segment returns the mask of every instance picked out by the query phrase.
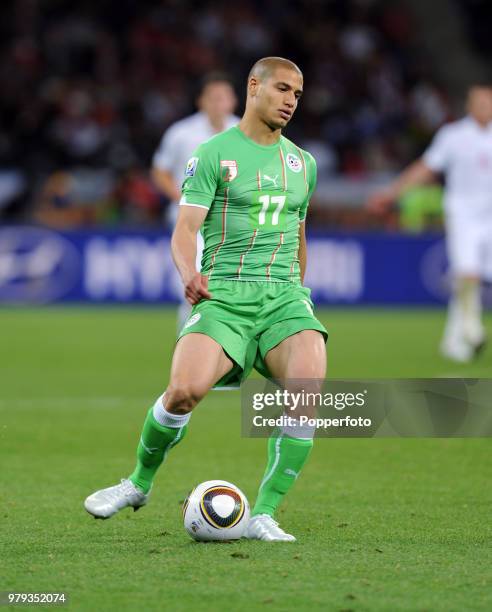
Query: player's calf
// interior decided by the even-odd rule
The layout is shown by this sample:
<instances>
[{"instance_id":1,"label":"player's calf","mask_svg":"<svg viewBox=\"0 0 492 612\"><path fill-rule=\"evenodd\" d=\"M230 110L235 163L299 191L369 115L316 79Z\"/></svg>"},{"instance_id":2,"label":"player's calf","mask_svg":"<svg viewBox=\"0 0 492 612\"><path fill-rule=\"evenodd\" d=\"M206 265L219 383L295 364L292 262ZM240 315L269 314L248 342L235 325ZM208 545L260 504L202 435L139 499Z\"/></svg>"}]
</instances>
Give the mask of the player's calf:
<instances>
[{"instance_id":1,"label":"player's calf","mask_svg":"<svg viewBox=\"0 0 492 612\"><path fill-rule=\"evenodd\" d=\"M189 414L207 393L210 387L188 381L179 383L170 383L165 394L165 398L166 410L173 414L180 415Z\"/></svg>"},{"instance_id":2,"label":"player's calf","mask_svg":"<svg viewBox=\"0 0 492 612\"><path fill-rule=\"evenodd\" d=\"M166 410L166 393L158 398L147 414L142 431L137 449L137 460L134 471L127 479L122 479L121 484L96 491L86 499L84 505L87 511L97 518L109 518L124 508L130 506L136 510L147 503L155 474L170 450L182 440L186 433L190 417L190 413L176 414L171 413Z\"/></svg>"}]
</instances>

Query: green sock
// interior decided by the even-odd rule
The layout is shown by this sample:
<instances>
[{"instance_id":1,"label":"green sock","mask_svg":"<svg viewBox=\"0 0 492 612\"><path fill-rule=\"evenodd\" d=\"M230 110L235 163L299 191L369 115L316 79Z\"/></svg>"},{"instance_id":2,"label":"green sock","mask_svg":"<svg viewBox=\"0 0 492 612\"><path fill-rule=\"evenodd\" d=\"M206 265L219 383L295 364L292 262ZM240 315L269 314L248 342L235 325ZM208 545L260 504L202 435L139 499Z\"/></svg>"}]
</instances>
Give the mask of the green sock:
<instances>
[{"instance_id":1,"label":"green sock","mask_svg":"<svg viewBox=\"0 0 492 612\"><path fill-rule=\"evenodd\" d=\"M174 428L163 426L156 421L153 415L153 408L150 408L144 423L140 440L137 450L137 463L134 471L129 477L133 484L140 488L144 493L148 493L151 488L153 479L159 467L170 449L183 439L189 425L178 428Z\"/></svg>"},{"instance_id":2,"label":"green sock","mask_svg":"<svg viewBox=\"0 0 492 612\"><path fill-rule=\"evenodd\" d=\"M308 458L313 445L313 439L300 439L291 437L277 431L270 438L268 442L268 462L264 477L259 490L257 500L252 512L253 516L260 514L266 514L273 516L277 508L285 495L293 485Z\"/></svg>"}]
</instances>

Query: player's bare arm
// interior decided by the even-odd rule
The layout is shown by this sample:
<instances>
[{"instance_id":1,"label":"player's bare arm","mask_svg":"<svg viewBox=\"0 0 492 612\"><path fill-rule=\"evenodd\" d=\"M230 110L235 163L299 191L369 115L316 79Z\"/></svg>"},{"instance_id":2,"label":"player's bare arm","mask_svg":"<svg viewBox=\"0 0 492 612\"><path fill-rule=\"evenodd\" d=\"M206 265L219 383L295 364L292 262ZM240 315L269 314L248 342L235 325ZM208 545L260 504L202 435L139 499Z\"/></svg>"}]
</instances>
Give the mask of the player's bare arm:
<instances>
[{"instance_id":1,"label":"player's bare arm","mask_svg":"<svg viewBox=\"0 0 492 612\"><path fill-rule=\"evenodd\" d=\"M206 276L200 274L196 269L197 234L206 216L208 211L202 207L194 206L181 206L180 209L175 229L172 236L171 247L173 259L182 279L185 291L185 296L188 302L193 305L198 303L202 299L209 299L211 296L207 288L208 280Z\"/></svg>"},{"instance_id":2,"label":"player's bare arm","mask_svg":"<svg viewBox=\"0 0 492 612\"><path fill-rule=\"evenodd\" d=\"M159 191L163 193L171 202L177 201L180 199L181 193L179 188L171 172L154 166L152 169L151 174L153 181Z\"/></svg>"},{"instance_id":3,"label":"player's bare arm","mask_svg":"<svg viewBox=\"0 0 492 612\"><path fill-rule=\"evenodd\" d=\"M426 164L422 159L418 159L408 166L390 185L383 189L372 194L368 200L367 205L369 209L375 212L383 212L397 200L408 189L429 183L435 180L437 176L435 172L430 168Z\"/></svg>"}]
</instances>

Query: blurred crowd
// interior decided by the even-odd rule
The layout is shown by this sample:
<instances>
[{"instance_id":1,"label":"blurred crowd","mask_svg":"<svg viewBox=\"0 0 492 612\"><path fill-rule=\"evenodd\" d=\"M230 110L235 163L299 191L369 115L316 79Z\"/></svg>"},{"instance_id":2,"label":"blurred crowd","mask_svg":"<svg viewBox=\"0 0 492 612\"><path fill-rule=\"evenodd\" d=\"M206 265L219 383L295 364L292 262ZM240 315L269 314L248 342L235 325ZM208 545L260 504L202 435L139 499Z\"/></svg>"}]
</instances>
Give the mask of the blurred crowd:
<instances>
[{"instance_id":1,"label":"blurred crowd","mask_svg":"<svg viewBox=\"0 0 492 612\"><path fill-rule=\"evenodd\" d=\"M244 97L246 75L254 60L267 55L283 55L297 62L305 73L305 94L287 135L316 155L321 179L331 176L363 178L378 172L396 170L420 153L437 127L450 116L449 106L429 59L416 44L412 16L398 2L373 0L279 0L230 2L226 0L110 1L17 0L1 6L0 69L0 220L35 220L54 225L71 226L160 224L167 202L152 184L148 174L152 154L167 126L193 111L197 83L206 72L219 69L231 75L240 100Z\"/></svg>"}]
</instances>

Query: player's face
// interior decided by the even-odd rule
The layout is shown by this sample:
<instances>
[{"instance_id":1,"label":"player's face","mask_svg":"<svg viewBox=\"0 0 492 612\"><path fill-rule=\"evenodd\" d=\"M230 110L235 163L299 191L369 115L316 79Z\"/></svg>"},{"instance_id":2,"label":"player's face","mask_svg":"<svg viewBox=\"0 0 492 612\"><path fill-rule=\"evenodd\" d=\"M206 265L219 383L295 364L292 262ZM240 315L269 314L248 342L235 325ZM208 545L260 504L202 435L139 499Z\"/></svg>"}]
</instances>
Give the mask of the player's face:
<instances>
[{"instance_id":1,"label":"player's face","mask_svg":"<svg viewBox=\"0 0 492 612\"><path fill-rule=\"evenodd\" d=\"M288 123L292 117L296 109L303 90L303 77L297 71L286 68L278 68L266 79L258 83L257 87L253 87L250 92L255 102L256 111L260 117L270 128L275 130L284 128Z\"/></svg>"},{"instance_id":2,"label":"player's face","mask_svg":"<svg viewBox=\"0 0 492 612\"><path fill-rule=\"evenodd\" d=\"M232 86L226 82L214 82L207 85L198 100L198 105L200 109L213 119L221 119L233 113L236 105L236 97Z\"/></svg>"},{"instance_id":3,"label":"player's face","mask_svg":"<svg viewBox=\"0 0 492 612\"><path fill-rule=\"evenodd\" d=\"M479 123L486 124L492 121L492 88L488 87L480 87L476 86L471 88L468 97L468 111Z\"/></svg>"}]
</instances>

